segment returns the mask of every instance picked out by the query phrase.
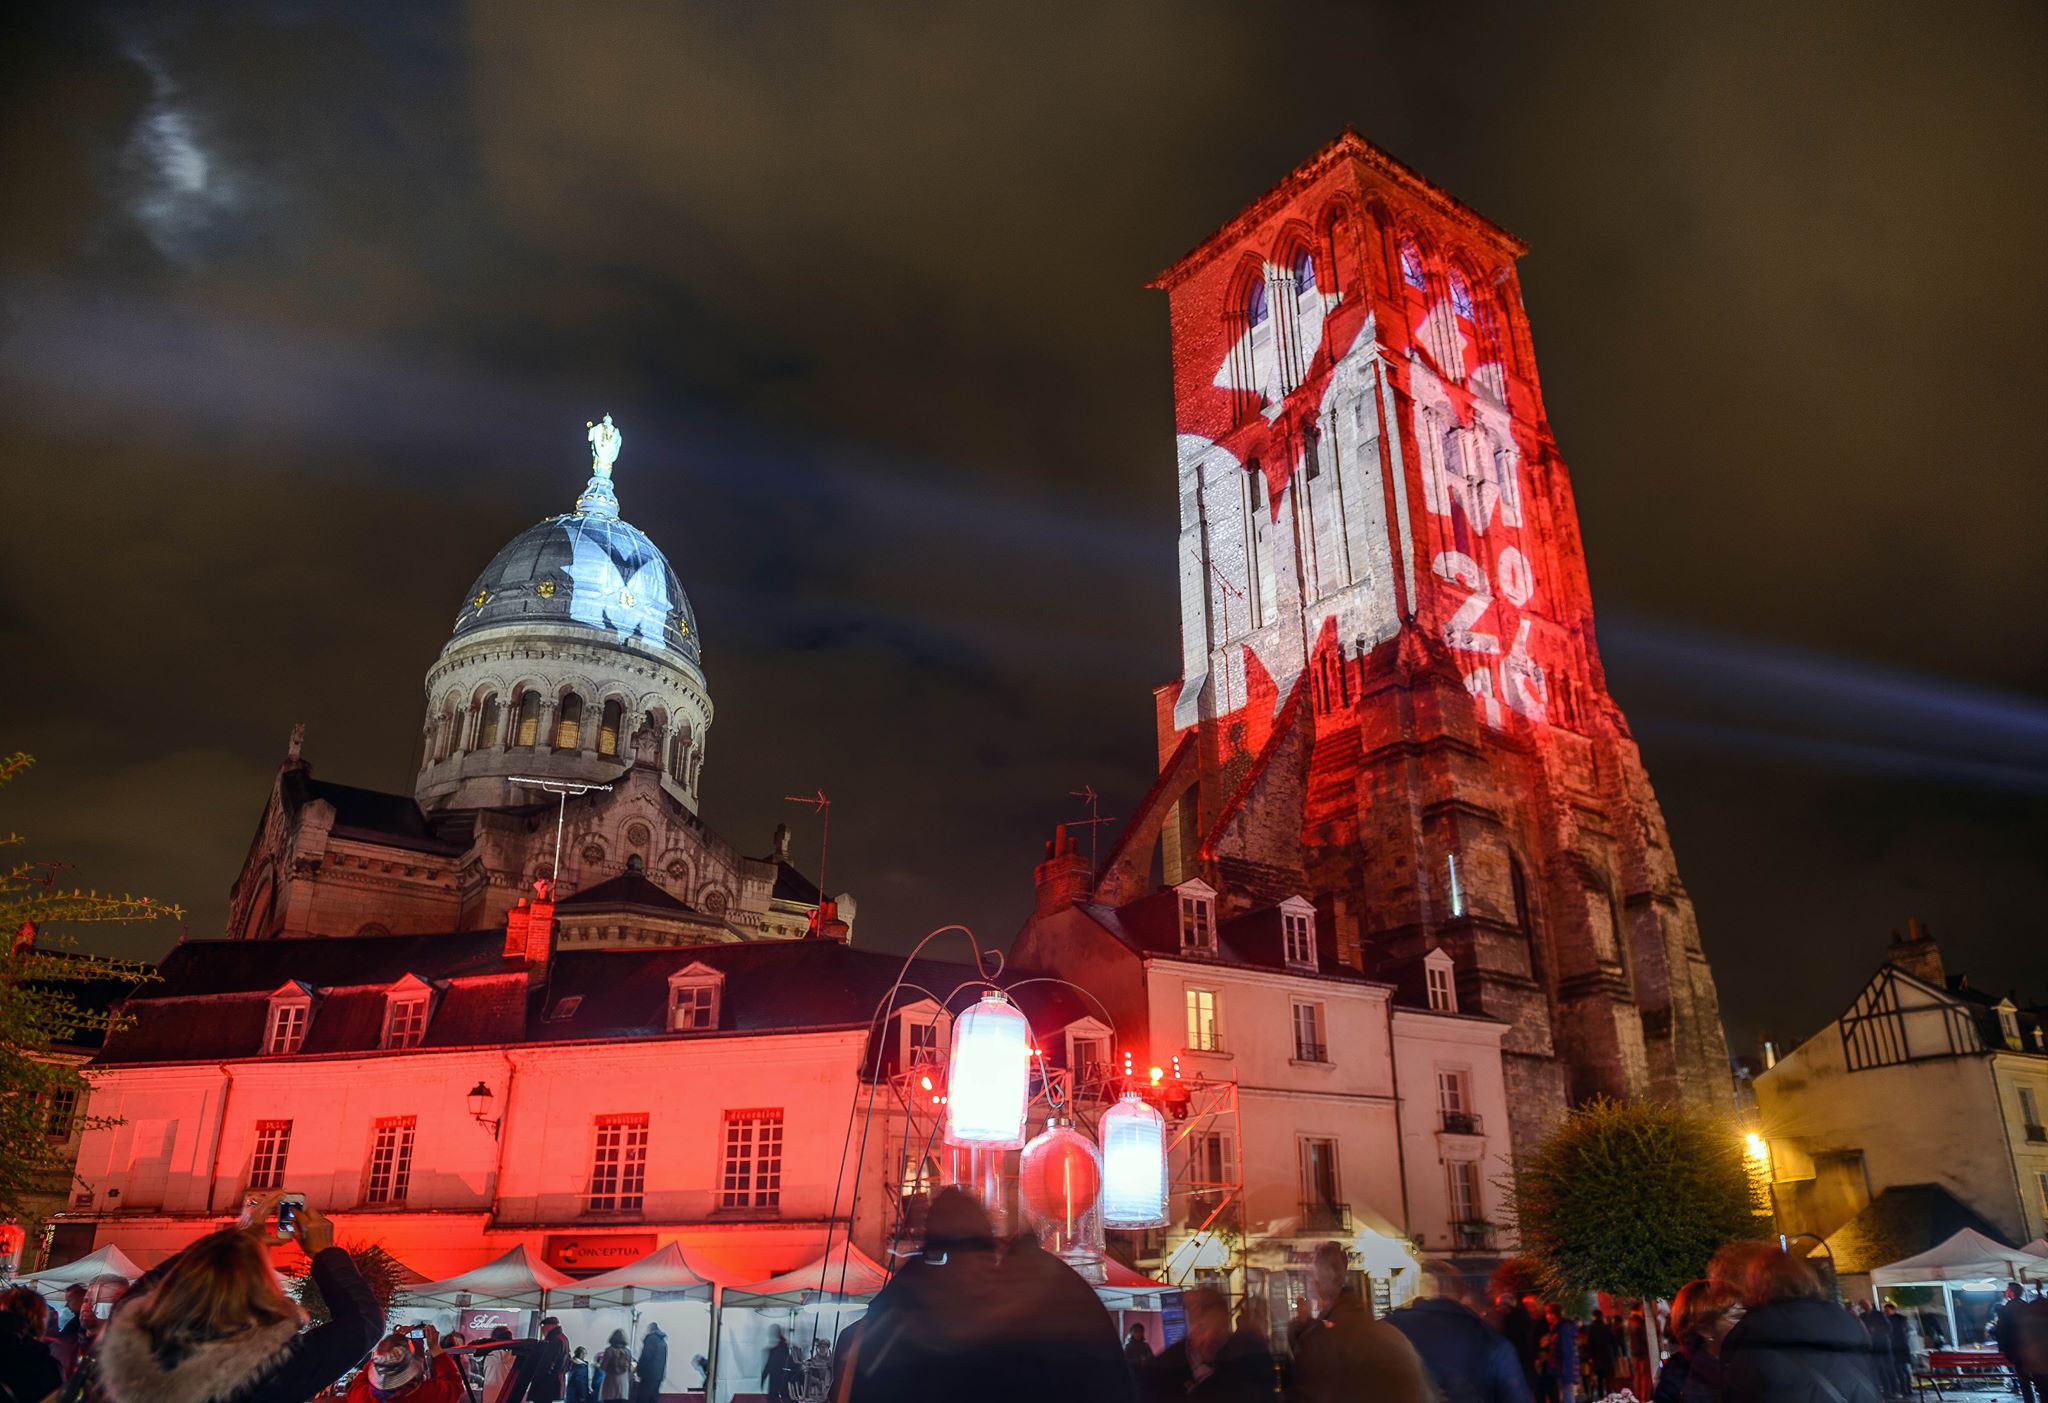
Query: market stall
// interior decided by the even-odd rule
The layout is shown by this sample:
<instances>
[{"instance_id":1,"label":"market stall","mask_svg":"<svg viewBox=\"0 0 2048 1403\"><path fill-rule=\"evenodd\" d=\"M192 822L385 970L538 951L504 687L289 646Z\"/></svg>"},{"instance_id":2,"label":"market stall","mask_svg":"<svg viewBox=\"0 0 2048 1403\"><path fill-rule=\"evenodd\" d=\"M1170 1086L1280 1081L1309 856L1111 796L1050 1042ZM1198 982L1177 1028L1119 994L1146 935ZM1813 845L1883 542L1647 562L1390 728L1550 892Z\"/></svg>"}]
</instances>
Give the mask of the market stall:
<instances>
[{"instance_id":1,"label":"market stall","mask_svg":"<svg viewBox=\"0 0 2048 1403\"><path fill-rule=\"evenodd\" d=\"M2006 1284L2015 1280L2034 1280L2048 1277L2048 1260L2024 1249L2012 1248L1967 1227L1928 1251L1871 1270L1872 1295L1880 1299L1885 1288L1930 1287L1940 1289L1950 1346L1979 1345L1989 1350L1986 1322Z\"/></svg>"},{"instance_id":2,"label":"market stall","mask_svg":"<svg viewBox=\"0 0 2048 1403\"><path fill-rule=\"evenodd\" d=\"M409 1311L430 1320L443 1333L456 1329L472 1341L484 1339L500 1324L511 1328L515 1337L531 1337L539 1316L547 1311L552 1297L571 1291L576 1285L574 1279L530 1259L523 1244L470 1271L443 1280L404 1287L393 1299L393 1319Z\"/></svg>"},{"instance_id":3,"label":"market stall","mask_svg":"<svg viewBox=\"0 0 2048 1403\"><path fill-rule=\"evenodd\" d=\"M613 1330L624 1330L637 1360L651 1327L658 1327L666 1339L668 1364L662 1385L663 1396L698 1392L700 1374L691 1361L702 1357L709 1368L713 1333L715 1285L709 1273L680 1242L672 1242L643 1258L598 1275L577 1280L551 1298L550 1309L559 1319L572 1347L583 1346L595 1359Z\"/></svg>"},{"instance_id":4,"label":"market stall","mask_svg":"<svg viewBox=\"0 0 2048 1403\"><path fill-rule=\"evenodd\" d=\"M86 1286L95 1300L111 1299L143 1274L143 1270L117 1246L109 1244L76 1261L16 1279L12 1284L33 1287L54 1305L61 1304L65 1291L74 1284Z\"/></svg>"},{"instance_id":5,"label":"market stall","mask_svg":"<svg viewBox=\"0 0 2048 1403\"><path fill-rule=\"evenodd\" d=\"M887 1271L848 1242L836 1242L814 1262L761 1281L720 1292L712 1389L716 1403L760 1393L767 1356L779 1339L788 1341L802 1361L818 1360L805 1377L803 1397L823 1394L814 1386L829 1376L829 1355L840 1332L863 1316L870 1301L889 1279Z\"/></svg>"}]
</instances>

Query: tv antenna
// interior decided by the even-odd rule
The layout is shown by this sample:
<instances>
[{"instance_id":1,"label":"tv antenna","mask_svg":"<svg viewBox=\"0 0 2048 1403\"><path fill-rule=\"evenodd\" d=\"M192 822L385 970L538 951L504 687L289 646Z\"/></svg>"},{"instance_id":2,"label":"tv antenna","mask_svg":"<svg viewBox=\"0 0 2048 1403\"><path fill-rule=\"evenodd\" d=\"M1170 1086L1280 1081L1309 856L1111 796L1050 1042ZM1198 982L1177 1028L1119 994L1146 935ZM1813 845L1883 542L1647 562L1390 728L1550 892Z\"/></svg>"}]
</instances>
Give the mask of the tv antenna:
<instances>
[{"instance_id":1,"label":"tv antenna","mask_svg":"<svg viewBox=\"0 0 2048 1403\"><path fill-rule=\"evenodd\" d=\"M1099 795L1090 784L1085 784L1081 790L1069 792L1071 797L1083 799L1087 804L1090 816L1087 820L1077 820L1067 826L1089 826L1091 843L1091 878L1098 873L1098 846L1100 825L1115 821L1114 816L1099 816Z\"/></svg>"},{"instance_id":2,"label":"tv antenna","mask_svg":"<svg viewBox=\"0 0 2048 1403\"><path fill-rule=\"evenodd\" d=\"M611 792L613 786L609 784L586 783L553 779L515 776L510 778L511 784L539 788L558 796L558 821L551 887L558 888L560 859L566 812L566 799L572 796L579 797L593 791Z\"/></svg>"},{"instance_id":3,"label":"tv antenna","mask_svg":"<svg viewBox=\"0 0 2048 1403\"><path fill-rule=\"evenodd\" d=\"M821 816L821 841L817 885L820 904L828 899L825 881L829 839L829 818L831 802L821 787L813 796L784 796L784 801L810 807Z\"/></svg>"}]
</instances>

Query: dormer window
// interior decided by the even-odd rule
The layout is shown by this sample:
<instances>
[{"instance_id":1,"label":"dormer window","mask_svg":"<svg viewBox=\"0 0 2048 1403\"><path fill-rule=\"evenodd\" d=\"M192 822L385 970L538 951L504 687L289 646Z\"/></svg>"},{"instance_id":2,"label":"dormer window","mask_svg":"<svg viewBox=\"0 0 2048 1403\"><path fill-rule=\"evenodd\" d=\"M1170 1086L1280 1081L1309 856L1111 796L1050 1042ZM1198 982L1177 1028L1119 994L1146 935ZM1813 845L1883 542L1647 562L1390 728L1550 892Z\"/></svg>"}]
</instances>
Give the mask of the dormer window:
<instances>
[{"instance_id":1,"label":"dormer window","mask_svg":"<svg viewBox=\"0 0 2048 1403\"><path fill-rule=\"evenodd\" d=\"M1201 881L1191 881L1178 886L1180 943L1183 950L1210 952L1215 951L1215 890Z\"/></svg>"},{"instance_id":2,"label":"dormer window","mask_svg":"<svg viewBox=\"0 0 2048 1403\"><path fill-rule=\"evenodd\" d=\"M408 975L388 992L382 1047L388 1050L412 1048L422 1044L427 1027L431 994L430 988L416 976Z\"/></svg>"},{"instance_id":3,"label":"dormer window","mask_svg":"<svg viewBox=\"0 0 2048 1403\"><path fill-rule=\"evenodd\" d=\"M1314 909L1304 898L1292 897L1280 905L1283 939L1283 953L1286 963L1297 968L1315 969L1317 963L1314 920Z\"/></svg>"},{"instance_id":4,"label":"dormer window","mask_svg":"<svg viewBox=\"0 0 2048 1403\"><path fill-rule=\"evenodd\" d=\"M263 1048L264 1055L288 1055L296 1053L303 1044L310 1019L311 990L295 980L274 991L270 998Z\"/></svg>"},{"instance_id":5,"label":"dormer window","mask_svg":"<svg viewBox=\"0 0 2048 1403\"><path fill-rule=\"evenodd\" d=\"M1458 1011L1454 975L1454 963L1451 956L1440 948L1432 950L1425 958L1424 964L1427 1007L1433 1012L1454 1013Z\"/></svg>"},{"instance_id":6,"label":"dormer window","mask_svg":"<svg viewBox=\"0 0 2048 1403\"><path fill-rule=\"evenodd\" d=\"M719 1026L723 977L721 973L701 963L694 963L669 978L668 1029L675 1032L715 1030Z\"/></svg>"},{"instance_id":7,"label":"dormer window","mask_svg":"<svg viewBox=\"0 0 2048 1403\"><path fill-rule=\"evenodd\" d=\"M2013 1050L2021 1050L2023 1045L2016 1007L2009 999L2000 1001L1996 1008L2002 1038L2007 1047Z\"/></svg>"}]
</instances>

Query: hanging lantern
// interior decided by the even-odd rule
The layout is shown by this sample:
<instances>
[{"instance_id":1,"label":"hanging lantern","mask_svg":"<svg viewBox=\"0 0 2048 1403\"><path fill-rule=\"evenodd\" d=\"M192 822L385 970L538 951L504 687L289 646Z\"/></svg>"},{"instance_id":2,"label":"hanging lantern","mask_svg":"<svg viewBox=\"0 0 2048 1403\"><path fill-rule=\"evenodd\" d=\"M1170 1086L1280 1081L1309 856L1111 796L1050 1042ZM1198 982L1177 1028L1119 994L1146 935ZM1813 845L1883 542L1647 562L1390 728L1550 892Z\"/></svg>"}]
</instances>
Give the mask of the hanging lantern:
<instances>
[{"instance_id":1,"label":"hanging lantern","mask_svg":"<svg viewBox=\"0 0 2048 1403\"><path fill-rule=\"evenodd\" d=\"M1168 1221L1167 1169L1164 1120L1158 1111L1133 1092L1126 1092L1120 1101L1105 1112L1100 1123L1104 1180L1102 1219L1105 1226L1126 1229L1165 1226Z\"/></svg>"},{"instance_id":2,"label":"hanging lantern","mask_svg":"<svg viewBox=\"0 0 2048 1403\"><path fill-rule=\"evenodd\" d=\"M1030 1080L1029 1027L1024 1015L1000 992L991 991L957 1018L953 1032L947 1092L948 1102L947 1143L957 1146L1010 1149L1023 1146Z\"/></svg>"},{"instance_id":3,"label":"hanging lantern","mask_svg":"<svg viewBox=\"0 0 2048 1403\"><path fill-rule=\"evenodd\" d=\"M1101 1162L1095 1145L1065 1123L1051 1123L1024 1147L1018 1165L1018 1194L1032 1223L1058 1240L1050 1248L1056 1251L1085 1239L1101 1192L1102 1177Z\"/></svg>"}]
</instances>

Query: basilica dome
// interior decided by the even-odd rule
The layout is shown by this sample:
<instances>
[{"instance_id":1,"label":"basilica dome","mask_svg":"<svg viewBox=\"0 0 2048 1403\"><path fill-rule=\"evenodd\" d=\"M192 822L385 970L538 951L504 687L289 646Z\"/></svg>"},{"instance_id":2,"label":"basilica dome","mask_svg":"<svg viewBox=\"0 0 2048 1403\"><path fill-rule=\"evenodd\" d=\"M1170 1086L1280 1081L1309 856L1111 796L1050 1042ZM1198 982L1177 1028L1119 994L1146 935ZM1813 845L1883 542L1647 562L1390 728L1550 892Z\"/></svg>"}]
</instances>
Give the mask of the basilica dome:
<instances>
[{"instance_id":1,"label":"basilica dome","mask_svg":"<svg viewBox=\"0 0 2048 1403\"><path fill-rule=\"evenodd\" d=\"M695 617L677 575L659 548L640 530L615 516L579 510L548 518L521 533L497 553L471 585L454 625L452 640L501 626L522 627L548 622L583 625L621 644L676 654L696 665L701 661Z\"/></svg>"},{"instance_id":2,"label":"basilica dome","mask_svg":"<svg viewBox=\"0 0 2048 1403\"><path fill-rule=\"evenodd\" d=\"M426 676L421 765L414 795L425 810L517 807L535 802L537 785L608 785L636 766L658 773L661 790L694 812L711 711L694 612L666 556L644 533L620 518L612 473L622 438L608 416L590 429L591 473L572 511L547 518L518 535L492 558L465 595L448 641Z\"/></svg>"}]
</instances>

